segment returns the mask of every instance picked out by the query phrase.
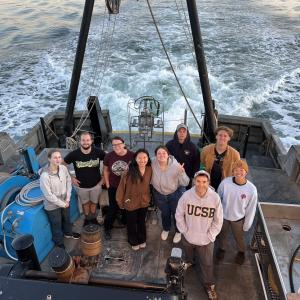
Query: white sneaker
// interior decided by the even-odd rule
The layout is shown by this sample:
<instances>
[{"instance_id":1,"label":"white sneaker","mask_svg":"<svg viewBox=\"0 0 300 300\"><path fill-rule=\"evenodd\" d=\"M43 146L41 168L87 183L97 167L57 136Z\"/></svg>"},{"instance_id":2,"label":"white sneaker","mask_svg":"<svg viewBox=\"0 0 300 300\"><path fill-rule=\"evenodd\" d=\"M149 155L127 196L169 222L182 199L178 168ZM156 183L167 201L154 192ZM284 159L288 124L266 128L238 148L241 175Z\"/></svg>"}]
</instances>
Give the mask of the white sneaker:
<instances>
[{"instance_id":1,"label":"white sneaker","mask_svg":"<svg viewBox=\"0 0 300 300\"><path fill-rule=\"evenodd\" d=\"M140 243L139 248L143 249L146 248L146 242L145 242L141 244Z\"/></svg>"},{"instance_id":2,"label":"white sneaker","mask_svg":"<svg viewBox=\"0 0 300 300\"><path fill-rule=\"evenodd\" d=\"M165 241L166 240L167 240L169 233L169 231L162 231L161 235L161 239Z\"/></svg>"},{"instance_id":3,"label":"white sneaker","mask_svg":"<svg viewBox=\"0 0 300 300\"><path fill-rule=\"evenodd\" d=\"M98 225L103 225L104 223L104 217L103 217L101 212L99 212L96 218L98 223L100 224Z\"/></svg>"},{"instance_id":4,"label":"white sneaker","mask_svg":"<svg viewBox=\"0 0 300 300\"><path fill-rule=\"evenodd\" d=\"M131 249L135 251L139 250L140 246L139 248L139 245L134 246L130 247L133 248Z\"/></svg>"},{"instance_id":5,"label":"white sneaker","mask_svg":"<svg viewBox=\"0 0 300 300\"><path fill-rule=\"evenodd\" d=\"M181 240L181 233L177 232L176 232L173 239L173 243L179 243Z\"/></svg>"}]
</instances>

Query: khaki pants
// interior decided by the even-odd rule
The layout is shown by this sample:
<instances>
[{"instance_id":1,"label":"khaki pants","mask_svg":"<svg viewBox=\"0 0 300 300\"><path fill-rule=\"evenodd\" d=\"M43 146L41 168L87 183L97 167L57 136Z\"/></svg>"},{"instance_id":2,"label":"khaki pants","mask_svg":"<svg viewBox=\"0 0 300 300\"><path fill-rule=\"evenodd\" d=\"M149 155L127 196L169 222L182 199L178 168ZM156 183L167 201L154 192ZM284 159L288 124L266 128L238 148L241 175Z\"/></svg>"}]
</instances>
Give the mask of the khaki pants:
<instances>
[{"instance_id":1,"label":"khaki pants","mask_svg":"<svg viewBox=\"0 0 300 300\"><path fill-rule=\"evenodd\" d=\"M204 286L209 286L214 284L215 282L213 271L213 259L214 243L210 243L206 245L202 246L199 246L191 244L183 237L182 241L184 248L186 257L186 261L192 263L194 262L194 251L200 261L200 266L202 275L202 279Z\"/></svg>"},{"instance_id":2,"label":"khaki pants","mask_svg":"<svg viewBox=\"0 0 300 300\"><path fill-rule=\"evenodd\" d=\"M79 199L82 204L87 204L88 202L92 202L93 204L97 204L99 200L98 200L102 190L102 188L101 186L97 184L97 185L91 188L84 188L76 187L76 189L78 196Z\"/></svg>"},{"instance_id":3,"label":"khaki pants","mask_svg":"<svg viewBox=\"0 0 300 300\"><path fill-rule=\"evenodd\" d=\"M244 238L244 233L243 228L244 222L244 218L238 221L229 221L224 219L222 229L219 235L219 244L221 249L226 250L227 246L227 239L230 227L231 229L234 237L237 244L238 251L243 252L245 252L246 248Z\"/></svg>"}]
</instances>

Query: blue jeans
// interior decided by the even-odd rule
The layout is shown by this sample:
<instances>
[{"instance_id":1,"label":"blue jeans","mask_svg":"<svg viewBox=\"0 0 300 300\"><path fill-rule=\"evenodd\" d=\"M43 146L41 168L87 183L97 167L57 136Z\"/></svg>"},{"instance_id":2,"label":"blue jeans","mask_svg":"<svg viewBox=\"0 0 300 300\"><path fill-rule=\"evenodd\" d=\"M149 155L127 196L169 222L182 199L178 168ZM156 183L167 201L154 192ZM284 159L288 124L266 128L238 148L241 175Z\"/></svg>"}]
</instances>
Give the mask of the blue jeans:
<instances>
[{"instance_id":1,"label":"blue jeans","mask_svg":"<svg viewBox=\"0 0 300 300\"><path fill-rule=\"evenodd\" d=\"M183 187L179 187L176 191L168 195L165 195L161 194L153 188L153 194L155 202L158 207L161 211L162 222L162 226L164 231L170 231L172 219L173 219L176 232L179 232L176 225L175 215L178 202L179 199L182 195L185 190L185 188Z\"/></svg>"},{"instance_id":2,"label":"blue jeans","mask_svg":"<svg viewBox=\"0 0 300 300\"><path fill-rule=\"evenodd\" d=\"M54 210L48 211L46 210L50 224L52 233L52 239L57 247L63 245L64 234L72 236L72 225L70 221L70 207L66 208L58 208Z\"/></svg>"}]
</instances>

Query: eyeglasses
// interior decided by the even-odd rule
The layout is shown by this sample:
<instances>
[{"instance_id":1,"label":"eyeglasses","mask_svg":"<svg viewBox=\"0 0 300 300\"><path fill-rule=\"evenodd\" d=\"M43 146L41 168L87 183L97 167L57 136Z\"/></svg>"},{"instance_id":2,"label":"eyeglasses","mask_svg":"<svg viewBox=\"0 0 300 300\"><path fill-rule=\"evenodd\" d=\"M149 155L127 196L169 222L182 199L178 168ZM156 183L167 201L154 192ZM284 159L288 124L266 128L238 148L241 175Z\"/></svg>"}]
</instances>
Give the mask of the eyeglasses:
<instances>
[{"instance_id":1,"label":"eyeglasses","mask_svg":"<svg viewBox=\"0 0 300 300\"><path fill-rule=\"evenodd\" d=\"M124 143L120 143L116 144L112 144L112 147L116 147L122 145Z\"/></svg>"}]
</instances>

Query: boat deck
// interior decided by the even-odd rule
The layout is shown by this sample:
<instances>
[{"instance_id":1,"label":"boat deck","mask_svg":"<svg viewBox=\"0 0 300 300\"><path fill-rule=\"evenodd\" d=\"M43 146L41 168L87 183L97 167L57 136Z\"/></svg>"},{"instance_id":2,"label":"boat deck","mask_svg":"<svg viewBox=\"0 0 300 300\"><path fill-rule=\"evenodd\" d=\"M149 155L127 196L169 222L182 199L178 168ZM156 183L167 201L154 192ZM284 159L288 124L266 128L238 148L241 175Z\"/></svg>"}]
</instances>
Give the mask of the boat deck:
<instances>
[{"instance_id":1,"label":"boat deck","mask_svg":"<svg viewBox=\"0 0 300 300\"><path fill-rule=\"evenodd\" d=\"M167 259L170 255L172 248L177 247L182 248L181 243L175 245L172 241L173 234L171 231L167 241L162 241L160 238L161 229L160 214L155 211L150 211L148 216L147 225L147 246L144 250L132 251L127 241L127 234L125 228L114 228L112 231L112 240L108 241L102 239L102 252L97 260L96 266L93 270L93 275L103 278L110 278L134 281L142 281L154 283L166 283L166 277L164 271ZM227 251L224 261L215 265L216 285L219 299L237 300L240 299L263 299L263 294L254 256L249 247L245 263L241 266L234 263L234 259L236 252L234 247ZM196 266L188 269L185 276L185 287L188 294L188 299L195 300L208 298L201 284L200 268ZM71 240L67 240L67 249L71 255L78 255L79 241ZM47 259L42 264L44 270L50 270ZM77 231L81 228L82 221L81 219L76 222ZM249 231L248 238L249 242L252 234Z\"/></svg>"},{"instance_id":2,"label":"boat deck","mask_svg":"<svg viewBox=\"0 0 300 300\"><path fill-rule=\"evenodd\" d=\"M93 274L100 277L151 282L156 283L164 283L166 278L164 270L167 259L171 252L172 247L182 247L181 243L174 245L172 242L173 234L171 232L167 241L160 240L161 226L160 215L159 211L154 210L150 210L147 221L147 247L136 252L132 250L127 242L126 228L114 228L112 231L112 240L108 241L102 239L103 245L103 249L101 255L96 259L97 265L93 270ZM216 287L218 295L218 299L225 300L242 300L247 299L258 300L265 299L263 290L253 251L250 248L250 242L254 231L253 227L247 234L247 241L248 247L246 255L246 262L242 265L238 265L233 261L237 251L231 235L229 244L233 245L227 251L224 260L220 263L215 265ZM275 167L270 158L249 150L246 157L250 167L249 178L257 187L259 196L259 201L268 202L275 202L300 204L300 186L289 180L287 175L281 170ZM201 284L201 273L198 266L188 268L185 277L185 287L188 294L188 299L192 300L207 299L207 296ZM78 248L79 242L74 240L67 240L67 250L74 255L78 254ZM80 231L82 223L82 219L78 219L75 224L75 229ZM47 258L42 264L43 270L49 270ZM150 144L150 154L153 155L153 150L157 144ZM135 149L143 147L143 144L137 144ZM217 247L218 241L215 242Z\"/></svg>"}]
</instances>

